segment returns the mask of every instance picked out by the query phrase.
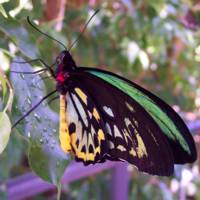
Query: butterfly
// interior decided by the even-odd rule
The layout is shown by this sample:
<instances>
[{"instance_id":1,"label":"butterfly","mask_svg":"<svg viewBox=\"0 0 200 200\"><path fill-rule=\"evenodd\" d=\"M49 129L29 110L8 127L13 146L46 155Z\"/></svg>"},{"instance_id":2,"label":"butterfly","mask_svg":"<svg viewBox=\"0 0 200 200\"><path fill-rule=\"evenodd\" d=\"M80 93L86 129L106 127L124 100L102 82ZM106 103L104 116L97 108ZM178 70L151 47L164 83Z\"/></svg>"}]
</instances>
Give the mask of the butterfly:
<instances>
[{"instance_id":1,"label":"butterfly","mask_svg":"<svg viewBox=\"0 0 200 200\"><path fill-rule=\"evenodd\" d=\"M55 63L56 70L47 67L57 83L56 90L59 94L60 102L60 121L59 134L60 146L64 152L73 154L76 160L86 165L105 162L106 160L117 161L125 161L137 167L139 171L145 172L153 175L168 176L172 175L174 170L174 164L193 163L197 158L197 154L194 141L186 125L179 115L165 102L147 90L136 84L116 74L107 71L94 68L78 67L70 54L69 50L64 50L58 56ZM28 113L17 121L14 126L28 115L35 108L33 107ZM30 23L36 30L41 31ZM55 39L45 34L47 36L62 44ZM44 100L43 98L36 106Z\"/></svg>"},{"instance_id":2,"label":"butterfly","mask_svg":"<svg viewBox=\"0 0 200 200\"><path fill-rule=\"evenodd\" d=\"M140 171L155 175L168 176L173 174L174 164L181 164L194 162L197 156L194 141L186 125L180 117L169 105L159 98L145 89L134 83L122 77L107 71L94 68L77 67L72 57L68 51L62 51L56 60L57 68L55 72L55 78L57 82L57 90L60 94L60 122L59 135L61 147L66 153L71 152L77 161L81 161L86 165L104 162L105 160L122 161L126 161L136 166Z\"/></svg>"}]
</instances>

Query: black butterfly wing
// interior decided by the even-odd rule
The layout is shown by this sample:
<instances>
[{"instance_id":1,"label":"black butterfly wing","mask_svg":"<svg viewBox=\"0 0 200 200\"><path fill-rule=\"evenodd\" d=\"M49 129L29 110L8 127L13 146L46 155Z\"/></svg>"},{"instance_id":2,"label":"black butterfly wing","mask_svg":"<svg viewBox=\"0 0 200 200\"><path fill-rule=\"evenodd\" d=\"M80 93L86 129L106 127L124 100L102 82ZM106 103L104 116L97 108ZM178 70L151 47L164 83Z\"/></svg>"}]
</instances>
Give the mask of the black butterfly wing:
<instances>
[{"instance_id":1,"label":"black butterfly wing","mask_svg":"<svg viewBox=\"0 0 200 200\"><path fill-rule=\"evenodd\" d=\"M84 68L80 68L80 70L85 71L96 76L117 88L121 90L137 101L151 116L159 126L162 130L165 135L172 150L174 159L174 163L178 164L182 164L186 163L193 162L197 159L197 154L195 146L194 141L187 127L184 122L176 112L166 103L155 95L136 84L124 78L110 72L105 71L97 69Z\"/></svg>"},{"instance_id":2,"label":"black butterfly wing","mask_svg":"<svg viewBox=\"0 0 200 200\"><path fill-rule=\"evenodd\" d=\"M85 97L84 103L85 111L90 109L91 106L96 108L99 115L100 124L104 134L106 143L104 147L103 153L97 161L102 162L106 159L127 161L137 167L141 171L151 174L168 176L168 175L172 174L174 161L172 151L162 131L145 109L133 99L129 96L115 87L101 79L93 75L83 71L74 74L71 80L73 82L73 86L69 93L72 94L76 94L78 98L83 99L79 93L73 92L78 89L81 90ZM87 122L93 126L94 121L87 117ZM89 129L87 133L91 133ZM82 100L80 105L83 105Z\"/></svg>"}]
</instances>

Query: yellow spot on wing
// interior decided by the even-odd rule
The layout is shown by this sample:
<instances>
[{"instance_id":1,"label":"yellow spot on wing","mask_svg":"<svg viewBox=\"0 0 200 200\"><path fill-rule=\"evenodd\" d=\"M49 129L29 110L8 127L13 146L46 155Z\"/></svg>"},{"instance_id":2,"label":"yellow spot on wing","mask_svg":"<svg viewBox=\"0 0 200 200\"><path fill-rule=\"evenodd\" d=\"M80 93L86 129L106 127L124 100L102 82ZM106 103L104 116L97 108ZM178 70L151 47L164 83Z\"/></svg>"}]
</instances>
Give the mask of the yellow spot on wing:
<instances>
[{"instance_id":1,"label":"yellow spot on wing","mask_svg":"<svg viewBox=\"0 0 200 200\"><path fill-rule=\"evenodd\" d=\"M86 160L86 155L83 151L82 153L81 150L82 146L80 144L78 149L78 146L77 148L76 142L77 140L76 133L72 133L71 136L71 142L75 152L74 152L77 157L84 160L85 162Z\"/></svg>"},{"instance_id":2,"label":"yellow spot on wing","mask_svg":"<svg viewBox=\"0 0 200 200\"><path fill-rule=\"evenodd\" d=\"M100 153L100 149L99 145L96 149L95 147L95 153L94 151L95 155L98 153Z\"/></svg>"},{"instance_id":3,"label":"yellow spot on wing","mask_svg":"<svg viewBox=\"0 0 200 200\"><path fill-rule=\"evenodd\" d=\"M147 156L148 155L146 149L146 148L143 141L141 137L137 132L136 135L137 140L138 144L138 147L136 148L138 157L141 158L144 156Z\"/></svg>"},{"instance_id":4,"label":"yellow spot on wing","mask_svg":"<svg viewBox=\"0 0 200 200\"><path fill-rule=\"evenodd\" d=\"M134 157L137 155L135 150L132 148L131 149L129 152L129 154L133 156Z\"/></svg>"},{"instance_id":5,"label":"yellow spot on wing","mask_svg":"<svg viewBox=\"0 0 200 200\"><path fill-rule=\"evenodd\" d=\"M104 140L105 140L105 137L103 132L100 128L98 132L98 137L99 141Z\"/></svg>"},{"instance_id":6,"label":"yellow spot on wing","mask_svg":"<svg viewBox=\"0 0 200 200\"><path fill-rule=\"evenodd\" d=\"M135 111L132 105L131 105L127 102L125 102L127 107L129 110L134 112Z\"/></svg>"},{"instance_id":7,"label":"yellow spot on wing","mask_svg":"<svg viewBox=\"0 0 200 200\"><path fill-rule=\"evenodd\" d=\"M79 88L75 88L76 93L77 93L83 102L87 105L87 97L83 91Z\"/></svg>"},{"instance_id":8,"label":"yellow spot on wing","mask_svg":"<svg viewBox=\"0 0 200 200\"><path fill-rule=\"evenodd\" d=\"M93 110L93 115L97 121L98 119L99 121L100 117L99 114L96 109L95 107Z\"/></svg>"},{"instance_id":9,"label":"yellow spot on wing","mask_svg":"<svg viewBox=\"0 0 200 200\"><path fill-rule=\"evenodd\" d=\"M69 152L71 150L70 139L68 127L67 123L66 114L66 108L65 97L64 95L60 95L60 123L59 132L59 136L61 147L62 148L64 152Z\"/></svg>"},{"instance_id":10,"label":"yellow spot on wing","mask_svg":"<svg viewBox=\"0 0 200 200\"><path fill-rule=\"evenodd\" d=\"M96 155L92 153L88 153L87 156L87 160L94 161L95 156Z\"/></svg>"},{"instance_id":11,"label":"yellow spot on wing","mask_svg":"<svg viewBox=\"0 0 200 200\"><path fill-rule=\"evenodd\" d=\"M73 133L71 135L71 142L73 147L76 147L76 139L77 141L76 135L77 134Z\"/></svg>"}]
</instances>

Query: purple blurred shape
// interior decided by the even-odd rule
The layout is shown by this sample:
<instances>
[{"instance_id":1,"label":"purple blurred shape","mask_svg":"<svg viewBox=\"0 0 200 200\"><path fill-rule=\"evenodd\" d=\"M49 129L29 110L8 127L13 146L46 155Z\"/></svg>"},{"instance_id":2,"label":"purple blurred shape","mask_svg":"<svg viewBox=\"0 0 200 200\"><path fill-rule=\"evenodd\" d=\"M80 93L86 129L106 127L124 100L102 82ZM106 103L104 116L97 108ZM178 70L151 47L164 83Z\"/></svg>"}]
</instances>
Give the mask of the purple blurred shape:
<instances>
[{"instance_id":1,"label":"purple blurred shape","mask_svg":"<svg viewBox=\"0 0 200 200\"><path fill-rule=\"evenodd\" d=\"M129 174L127 169L128 165L129 164L123 163L119 163L114 167L113 171L112 182L112 199L115 200L128 200L128 192Z\"/></svg>"},{"instance_id":2,"label":"purple blurred shape","mask_svg":"<svg viewBox=\"0 0 200 200\"><path fill-rule=\"evenodd\" d=\"M188 11L184 17L181 17L180 22L181 20L181 22L185 27L194 31L198 31L197 30L199 26L199 24L195 15L191 10L188 10Z\"/></svg>"},{"instance_id":3,"label":"purple blurred shape","mask_svg":"<svg viewBox=\"0 0 200 200\"><path fill-rule=\"evenodd\" d=\"M126 200L129 198L126 198L128 194L127 187L128 189L128 183L127 164L123 163L115 162L107 162L103 164L99 164L91 165L86 167L84 166L80 163L74 163L69 166L66 170L62 179L62 184L67 184L85 177L91 176L101 172L104 170L109 169L114 167L114 175L113 182L113 197L116 197L115 193L120 195L118 196L124 198L116 198L118 199L112 198L115 199ZM28 198L36 195L43 192L53 189L55 189L55 186L44 181L33 173L29 173L12 179L7 183L8 199L11 200L20 200Z\"/></svg>"}]
</instances>

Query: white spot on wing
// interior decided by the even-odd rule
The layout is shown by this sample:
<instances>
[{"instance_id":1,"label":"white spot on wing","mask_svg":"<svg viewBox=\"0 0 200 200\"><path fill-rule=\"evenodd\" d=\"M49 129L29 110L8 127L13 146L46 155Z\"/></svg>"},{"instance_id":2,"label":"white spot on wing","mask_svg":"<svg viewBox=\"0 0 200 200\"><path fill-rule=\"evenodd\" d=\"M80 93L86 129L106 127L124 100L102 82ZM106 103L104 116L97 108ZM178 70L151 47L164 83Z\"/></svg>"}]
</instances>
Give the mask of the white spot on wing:
<instances>
[{"instance_id":1,"label":"white spot on wing","mask_svg":"<svg viewBox=\"0 0 200 200\"><path fill-rule=\"evenodd\" d=\"M114 147L115 147L113 142L109 140L109 147L110 149L114 149Z\"/></svg>"},{"instance_id":2,"label":"white spot on wing","mask_svg":"<svg viewBox=\"0 0 200 200\"><path fill-rule=\"evenodd\" d=\"M92 114L92 113L88 111L89 118L91 119L93 115Z\"/></svg>"},{"instance_id":3,"label":"white spot on wing","mask_svg":"<svg viewBox=\"0 0 200 200\"><path fill-rule=\"evenodd\" d=\"M110 134L112 136L111 128L109 124L107 122L105 125L108 132L108 134Z\"/></svg>"},{"instance_id":4,"label":"white spot on wing","mask_svg":"<svg viewBox=\"0 0 200 200\"><path fill-rule=\"evenodd\" d=\"M125 118L124 121L127 128L128 128L128 127L131 123L130 119L129 118Z\"/></svg>"},{"instance_id":5,"label":"white spot on wing","mask_svg":"<svg viewBox=\"0 0 200 200\"><path fill-rule=\"evenodd\" d=\"M73 123L75 123L76 127L76 135L79 140L82 139L82 132L83 128L81 123L78 119L78 116L73 104L73 103L70 97L69 96L69 95L66 96L67 102L67 112L66 112L68 124Z\"/></svg>"},{"instance_id":6,"label":"white spot on wing","mask_svg":"<svg viewBox=\"0 0 200 200\"><path fill-rule=\"evenodd\" d=\"M121 151L126 151L126 148L123 146L122 145L118 145L117 148L118 149Z\"/></svg>"},{"instance_id":7,"label":"white spot on wing","mask_svg":"<svg viewBox=\"0 0 200 200\"><path fill-rule=\"evenodd\" d=\"M122 130L125 140L126 140L127 143L128 141L128 137L131 142L132 140L132 139L127 130L125 129Z\"/></svg>"},{"instance_id":8,"label":"white spot on wing","mask_svg":"<svg viewBox=\"0 0 200 200\"><path fill-rule=\"evenodd\" d=\"M79 113L80 113L80 115L85 125L88 126L88 122L86 114L84 109L83 108L83 107L78 98L73 94L72 95L73 99L75 103Z\"/></svg>"},{"instance_id":9,"label":"white spot on wing","mask_svg":"<svg viewBox=\"0 0 200 200\"><path fill-rule=\"evenodd\" d=\"M119 130L115 124L114 127L114 131L115 137L119 137L123 138Z\"/></svg>"},{"instance_id":10,"label":"white spot on wing","mask_svg":"<svg viewBox=\"0 0 200 200\"><path fill-rule=\"evenodd\" d=\"M91 133L94 138L95 133L96 134L93 126L91 124Z\"/></svg>"},{"instance_id":11,"label":"white spot on wing","mask_svg":"<svg viewBox=\"0 0 200 200\"><path fill-rule=\"evenodd\" d=\"M87 142L88 148L89 148L90 143L93 147L94 145L93 140L91 134L89 134L88 137L88 141ZM88 149L88 151L90 150Z\"/></svg>"},{"instance_id":12,"label":"white spot on wing","mask_svg":"<svg viewBox=\"0 0 200 200\"><path fill-rule=\"evenodd\" d=\"M114 115L111 108L107 107L108 106L103 106L104 111L109 115L109 116L114 117Z\"/></svg>"}]
</instances>

